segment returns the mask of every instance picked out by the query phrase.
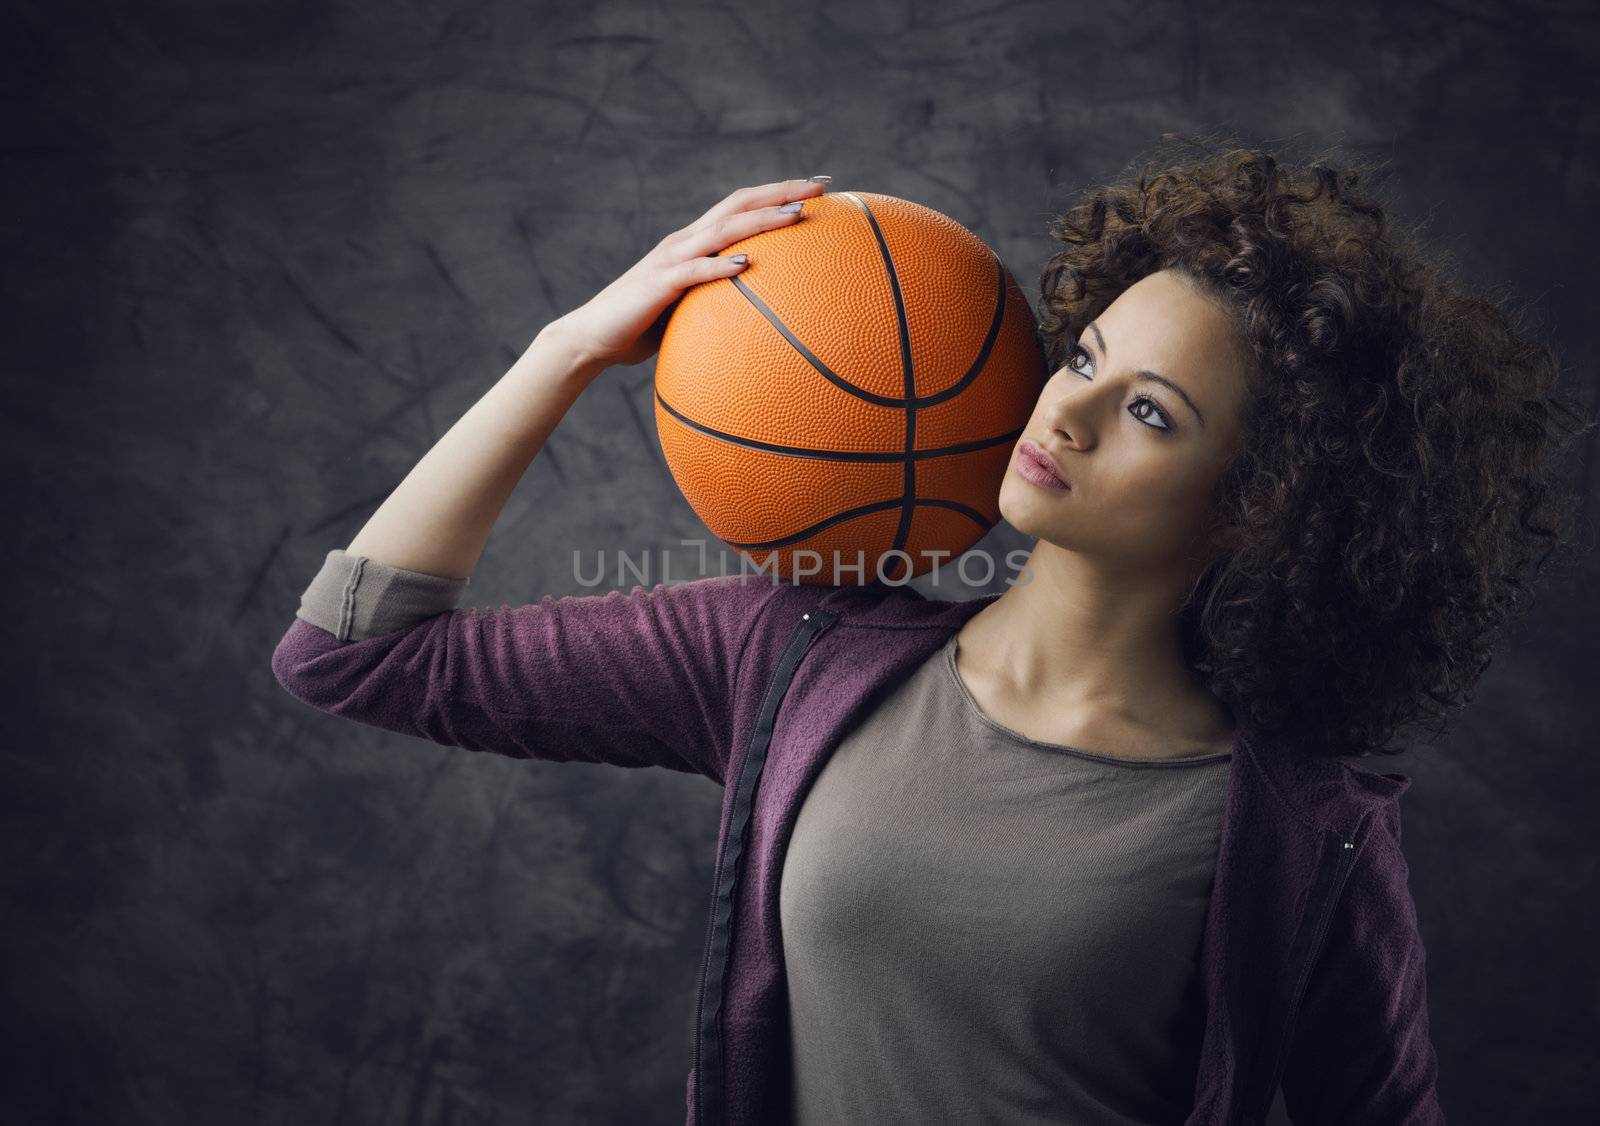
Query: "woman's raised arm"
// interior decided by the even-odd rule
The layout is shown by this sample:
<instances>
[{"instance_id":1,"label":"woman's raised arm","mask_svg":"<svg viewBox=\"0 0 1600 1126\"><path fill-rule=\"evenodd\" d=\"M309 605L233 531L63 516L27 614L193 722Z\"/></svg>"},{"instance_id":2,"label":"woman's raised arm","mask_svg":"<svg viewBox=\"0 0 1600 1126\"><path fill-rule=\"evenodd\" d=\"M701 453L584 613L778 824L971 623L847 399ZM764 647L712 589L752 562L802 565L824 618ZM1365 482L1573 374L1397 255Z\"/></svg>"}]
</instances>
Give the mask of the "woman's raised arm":
<instances>
[{"instance_id":1,"label":"woman's raised arm","mask_svg":"<svg viewBox=\"0 0 1600 1126\"><path fill-rule=\"evenodd\" d=\"M515 487L571 405L607 365L587 355L560 318L544 327L510 369L438 440L379 507L346 549L348 553L406 570L451 578L465 578L473 571L495 523Z\"/></svg>"},{"instance_id":2,"label":"woman's raised arm","mask_svg":"<svg viewBox=\"0 0 1600 1126\"><path fill-rule=\"evenodd\" d=\"M722 779L733 747L730 724L741 646L773 585L771 578L738 576L599 595L552 597L515 607L457 609L470 575L512 490L578 394L608 365L643 361L657 350L672 305L689 285L738 272L745 264L715 252L756 232L796 221L799 200L823 191L823 183L787 181L734 192L692 225L667 236L637 264L588 302L545 328L501 380L445 434L374 513L346 550L330 550L272 658L273 672L286 691L321 711L444 744L520 757L661 766Z\"/></svg>"},{"instance_id":3,"label":"woman's raised arm","mask_svg":"<svg viewBox=\"0 0 1600 1126\"><path fill-rule=\"evenodd\" d=\"M415 572L464 579L475 567L494 524L520 478L577 397L608 365L641 363L657 352L672 308L690 286L739 273L746 265L739 257L721 258L719 250L762 231L788 225L800 219L802 200L823 193L825 183L791 180L734 191L687 227L668 234L637 263L583 305L546 326L506 374L435 444L377 510L347 548L347 553Z\"/></svg>"}]
</instances>

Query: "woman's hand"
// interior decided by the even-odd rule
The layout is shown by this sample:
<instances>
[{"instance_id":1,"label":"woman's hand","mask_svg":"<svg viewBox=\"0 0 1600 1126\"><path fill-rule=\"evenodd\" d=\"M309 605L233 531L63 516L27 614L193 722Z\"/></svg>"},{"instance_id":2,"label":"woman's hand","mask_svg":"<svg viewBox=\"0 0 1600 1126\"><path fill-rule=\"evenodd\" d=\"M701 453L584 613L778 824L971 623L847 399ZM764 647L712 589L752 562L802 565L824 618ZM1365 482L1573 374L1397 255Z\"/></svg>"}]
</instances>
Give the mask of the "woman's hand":
<instances>
[{"instance_id":1,"label":"woman's hand","mask_svg":"<svg viewBox=\"0 0 1600 1126\"><path fill-rule=\"evenodd\" d=\"M790 180L736 190L689 225L667 235L636 264L583 305L561 317L555 325L570 344L594 367L639 364L657 352L673 307L691 285L740 273L747 263L716 256L725 247L760 232L798 222L801 212L798 206L792 214L780 210L781 205L824 193L829 177L816 180Z\"/></svg>"}]
</instances>

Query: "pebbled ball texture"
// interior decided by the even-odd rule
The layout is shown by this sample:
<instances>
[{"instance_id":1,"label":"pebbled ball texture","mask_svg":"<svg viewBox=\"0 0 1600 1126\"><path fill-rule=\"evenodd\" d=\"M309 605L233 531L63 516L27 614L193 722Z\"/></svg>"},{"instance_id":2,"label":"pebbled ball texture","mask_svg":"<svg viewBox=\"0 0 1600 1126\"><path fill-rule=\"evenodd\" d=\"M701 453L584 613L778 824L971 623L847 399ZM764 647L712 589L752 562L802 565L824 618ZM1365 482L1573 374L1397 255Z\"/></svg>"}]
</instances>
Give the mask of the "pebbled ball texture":
<instances>
[{"instance_id":1,"label":"pebbled ball texture","mask_svg":"<svg viewBox=\"0 0 1600 1126\"><path fill-rule=\"evenodd\" d=\"M1014 279L986 243L950 217L907 200L876 193L841 191L806 199L800 221L731 244L721 254L748 253L751 263L737 275L691 286L673 311L663 337L654 377L657 428L665 458L684 497L712 533L754 563L789 580L823 584L905 581L967 551L999 520L998 493L1013 450L1048 375L1034 316Z\"/></svg>"}]
</instances>

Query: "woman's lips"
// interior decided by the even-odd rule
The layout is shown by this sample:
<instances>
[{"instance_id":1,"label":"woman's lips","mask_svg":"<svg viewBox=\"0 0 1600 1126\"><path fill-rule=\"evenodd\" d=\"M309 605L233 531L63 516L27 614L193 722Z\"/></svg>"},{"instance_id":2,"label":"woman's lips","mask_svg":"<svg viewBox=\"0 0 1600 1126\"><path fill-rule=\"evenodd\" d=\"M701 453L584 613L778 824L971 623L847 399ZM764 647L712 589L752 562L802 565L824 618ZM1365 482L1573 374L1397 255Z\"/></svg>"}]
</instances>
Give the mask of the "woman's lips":
<instances>
[{"instance_id":1,"label":"woman's lips","mask_svg":"<svg viewBox=\"0 0 1600 1126\"><path fill-rule=\"evenodd\" d=\"M1049 456L1034 443L1025 439L1019 446L1015 464L1018 474L1031 483L1050 491L1063 492L1070 491L1068 484L1061 478Z\"/></svg>"}]
</instances>

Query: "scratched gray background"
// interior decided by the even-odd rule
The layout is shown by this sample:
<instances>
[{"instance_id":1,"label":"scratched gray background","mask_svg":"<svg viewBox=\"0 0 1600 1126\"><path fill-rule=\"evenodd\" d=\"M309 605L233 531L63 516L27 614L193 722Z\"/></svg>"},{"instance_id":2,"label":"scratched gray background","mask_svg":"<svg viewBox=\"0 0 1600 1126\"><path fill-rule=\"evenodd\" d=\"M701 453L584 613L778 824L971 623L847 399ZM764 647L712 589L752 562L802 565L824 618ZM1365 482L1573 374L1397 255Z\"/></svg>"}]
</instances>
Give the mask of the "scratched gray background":
<instances>
[{"instance_id":1,"label":"scratched gray background","mask_svg":"<svg viewBox=\"0 0 1600 1126\"><path fill-rule=\"evenodd\" d=\"M1164 130L1230 129L1247 141L1325 143L1394 162L1389 192L1408 217L1423 217L1473 280L1532 297L1575 369L1593 372L1598 26L1589 3L1391 4L1342 11L1319 2L718 5L180 0L7 6L4 310L10 602L4 777L0 1122L79 1124L679 1123L720 791L698 777L477 756L336 721L283 694L268 665L306 581L535 334L735 186L828 171L836 186L908 196L953 215L991 243L1032 295L1050 215L1077 186L1107 176ZM1573 1123L1596 1105L1597 775L1594 556L1552 579L1444 743L1407 760L1406 843L1425 940L1443 1100L1455 1123ZM610 371L578 403L514 495L473 580L471 604L577 592L570 551L639 552L705 533L665 472L653 436L648 366ZM999 554L1023 541L1003 525L985 545Z\"/></svg>"}]
</instances>

